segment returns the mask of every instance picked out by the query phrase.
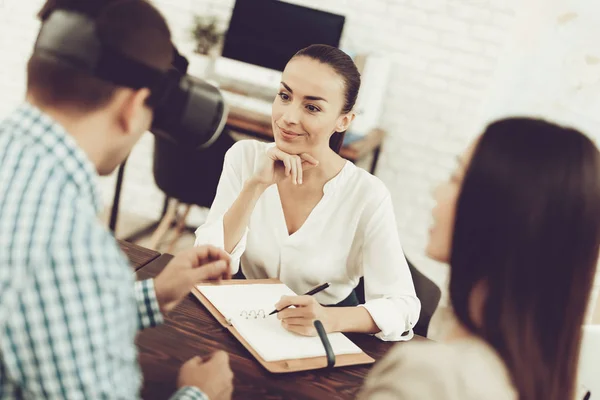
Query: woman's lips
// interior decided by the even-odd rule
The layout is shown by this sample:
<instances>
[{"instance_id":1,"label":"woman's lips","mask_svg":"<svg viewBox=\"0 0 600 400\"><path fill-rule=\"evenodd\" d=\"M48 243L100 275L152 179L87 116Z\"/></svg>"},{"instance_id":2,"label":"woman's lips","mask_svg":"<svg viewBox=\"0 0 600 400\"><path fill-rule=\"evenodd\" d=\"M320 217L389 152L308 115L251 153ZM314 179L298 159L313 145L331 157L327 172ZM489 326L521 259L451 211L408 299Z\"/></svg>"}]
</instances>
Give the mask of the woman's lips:
<instances>
[{"instance_id":1,"label":"woman's lips","mask_svg":"<svg viewBox=\"0 0 600 400\"><path fill-rule=\"evenodd\" d=\"M279 127L278 128L282 136L287 139L294 139L298 137L305 135L303 134L295 133L295 132L283 129Z\"/></svg>"}]
</instances>

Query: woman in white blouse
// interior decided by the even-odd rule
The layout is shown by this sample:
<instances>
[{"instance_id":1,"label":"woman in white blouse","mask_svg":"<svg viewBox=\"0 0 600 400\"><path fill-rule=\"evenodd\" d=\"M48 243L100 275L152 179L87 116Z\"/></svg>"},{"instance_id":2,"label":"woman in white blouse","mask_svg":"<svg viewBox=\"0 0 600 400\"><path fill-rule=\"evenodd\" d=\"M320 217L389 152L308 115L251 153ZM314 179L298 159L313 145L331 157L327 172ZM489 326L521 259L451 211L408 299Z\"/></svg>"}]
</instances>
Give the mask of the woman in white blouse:
<instances>
[{"instance_id":1,"label":"woman in white blouse","mask_svg":"<svg viewBox=\"0 0 600 400\"><path fill-rule=\"evenodd\" d=\"M224 248L232 257L232 272L236 273L240 264L246 278L278 278L296 293L301 294L320 284L329 283L329 288L313 296L283 297L275 306L278 310L290 304L296 306L279 312L278 316L286 329L304 335L315 335L314 320L319 319L328 332L359 332L375 334L384 341L409 340L420 311L420 305L399 240L390 194L381 181L338 155L345 131L354 118L353 108L360 86L360 75L351 58L337 48L323 45L313 45L297 53L288 64L283 73L280 91L273 104L272 121L275 143L269 144L251 140L238 142L227 152L216 196L205 224L196 230L196 245L210 243ZM359 307L354 289L363 275L366 303ZM325 307L321 305L335 305L347 307Z\"/></svg>"}]
</instances>

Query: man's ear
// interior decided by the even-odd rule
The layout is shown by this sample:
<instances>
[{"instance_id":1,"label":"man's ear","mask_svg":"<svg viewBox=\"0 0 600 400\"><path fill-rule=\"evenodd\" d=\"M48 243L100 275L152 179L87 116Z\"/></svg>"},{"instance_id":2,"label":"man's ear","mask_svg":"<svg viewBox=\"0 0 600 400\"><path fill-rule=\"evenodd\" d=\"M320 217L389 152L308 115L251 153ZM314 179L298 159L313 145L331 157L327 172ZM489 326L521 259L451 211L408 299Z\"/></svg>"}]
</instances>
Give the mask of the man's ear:
<instances>
[{"instance_id":1,"label":"man's ear","mask_svg":"<svg viewBox=\"0 0 600 400\"><path fill-rule=\"evenodd\" d=\"M347 130L354 119L356 115L354 112L349 112L339 117L337 122L336 125L336 132L343 132Z\"/></svg>"},{"instance_id":2,"label":"man's ear","mask_svg":"<svg viewBox=\"0 0 600 400\"><path fill-rule=\"evenodd\" d=\"M147 100L150 95L150 90L147 88L143 88L138 90L126 89L122 89L117 96L117 103L119 107L118 114L119 123L125 133L135 132L137 127L144 122L146 103Z\"/></svg>"}]
</instances>

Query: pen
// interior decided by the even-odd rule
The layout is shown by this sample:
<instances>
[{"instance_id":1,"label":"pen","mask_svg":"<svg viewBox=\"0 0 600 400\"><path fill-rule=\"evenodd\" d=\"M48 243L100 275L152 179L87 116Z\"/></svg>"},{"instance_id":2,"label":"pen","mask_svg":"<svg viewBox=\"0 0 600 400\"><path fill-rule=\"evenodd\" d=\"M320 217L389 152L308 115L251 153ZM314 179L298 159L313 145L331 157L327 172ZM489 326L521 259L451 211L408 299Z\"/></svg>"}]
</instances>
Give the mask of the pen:
<instances>
[{"instance_id":1,"label":"pen","mask_svg":"<svg viewBox=\"0 0 600 400\"><path fill-rule=\"evenodd\" d=\"M312 289L303 295L313 295L326 289L329 287L329 283L326 283ZM281 311L291 306L292 305L289 305L279 310L276 309L270 313L268 314L271 315L272 315Z\"/></svg>"},{"instance_id":2,"label":"pen","mask_svg":"<svg viewBox=\"0 0 600 400\"><path fill-rule=\"evenodd\" d=\"M591 397L591 392L589 391L588 390L586 394L583 399L584 400L589 400Z\"/></svg>"}]
</instances>

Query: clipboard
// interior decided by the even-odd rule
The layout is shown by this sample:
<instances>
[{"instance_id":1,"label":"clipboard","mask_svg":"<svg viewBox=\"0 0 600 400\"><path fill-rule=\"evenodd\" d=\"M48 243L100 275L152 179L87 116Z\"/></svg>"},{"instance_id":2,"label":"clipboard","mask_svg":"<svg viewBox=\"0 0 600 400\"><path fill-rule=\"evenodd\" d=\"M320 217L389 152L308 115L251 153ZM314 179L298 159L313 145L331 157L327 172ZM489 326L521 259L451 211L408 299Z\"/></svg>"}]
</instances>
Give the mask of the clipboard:
<instances>
[{"instance_id":1,"label":"clipboard","mask_svg":"<svg viewBox=\"0 0 600 400\"><path fill-rule=\"evenodd\" d=\"M267 371L278 374L311 370L320 369L327 367L327 358L324 356L309 358L275 361L268 362L264 360L233 326L229 324L227 320L198 289L194 286L192 293L223 327L227 329L252 355ZM334 367L339 367L357 365L371 364L376 361L363 351L358 354L350 354L336 355L336 362ZM245 280L234 280L222 281L219 283L204 283L198 286L240 285L238 284L278 284L283 283L277 279L247 279Z\"/></svg>"}]
</instances>

